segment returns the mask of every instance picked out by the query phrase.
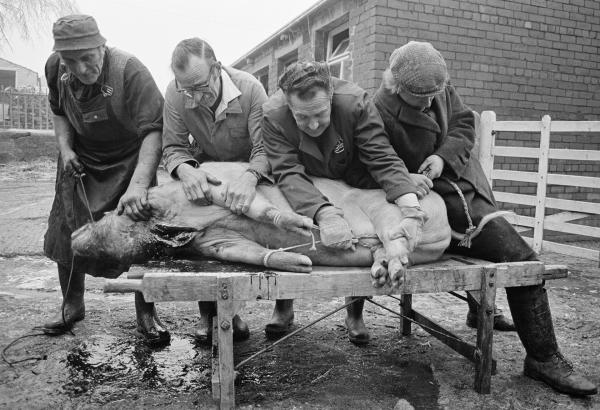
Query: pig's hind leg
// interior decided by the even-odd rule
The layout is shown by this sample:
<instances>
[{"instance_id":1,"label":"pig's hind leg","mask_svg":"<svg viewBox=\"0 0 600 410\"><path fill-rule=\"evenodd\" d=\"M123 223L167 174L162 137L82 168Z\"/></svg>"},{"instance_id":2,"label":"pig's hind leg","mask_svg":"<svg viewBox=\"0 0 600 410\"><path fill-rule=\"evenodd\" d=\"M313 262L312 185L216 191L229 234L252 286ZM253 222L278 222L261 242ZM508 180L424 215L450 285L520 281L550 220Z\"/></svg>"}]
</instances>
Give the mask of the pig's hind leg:
<instances>
[{"instance_id":1,"label":"pig's hind leg","mask_svg":"<svg viewBox=\"0 0 600 410\"><path fill-rule=\"evenodd\" d=\"M192 245L196 251L202 255L229 262L238 262L267 267L272 269L295 272L308 273L312 271L312 263L309 257L297 253L268 249L257 243L242 236L232 237L230 232L227 238L211 243L206 243L206 237L214 235L206 233L203 237L196 239ZM223 235L215 235L218 236L225 236L225 232L222 232Z\"/></svg>"}]
</instances>

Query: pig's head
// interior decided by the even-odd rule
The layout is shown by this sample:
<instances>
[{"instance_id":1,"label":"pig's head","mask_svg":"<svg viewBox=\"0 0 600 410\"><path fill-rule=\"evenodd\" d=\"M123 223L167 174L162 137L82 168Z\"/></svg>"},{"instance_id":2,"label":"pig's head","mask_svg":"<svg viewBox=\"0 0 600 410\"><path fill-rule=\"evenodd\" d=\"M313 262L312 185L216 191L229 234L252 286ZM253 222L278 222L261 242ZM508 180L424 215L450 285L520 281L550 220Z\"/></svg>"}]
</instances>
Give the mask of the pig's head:
<instances>
[{"instance_id":1,"label":"pig's head","mask_svg":"<svg viewBox=\"0 0 600 410\"><path fill-rule=\"evenodd\" d=\"M84 225L71 234L72 247L74 254L79 256L127 264L145 261L147 257L148 248L153 241L148 222L136 222L123 215L119 216L116 212L108 212L100 220Z\"/></svg>"},{"instance_id":2,"label":"pig's head","mask_svg":"<svg viewBox=\"0 0 600 410\"><path fill-rule=\"evenodd\" d=\"M103 218L98 221L87 224L75 231L71 237L74 255L102 260L108 262L123 264L141 263L161 256L166 248L178 248L187 245L199 232L194 229L184 227L163 225L152 219L148 221L136 222L124 215L119 215L114 211L105 214Z\"/></svg>"}]
</instances>

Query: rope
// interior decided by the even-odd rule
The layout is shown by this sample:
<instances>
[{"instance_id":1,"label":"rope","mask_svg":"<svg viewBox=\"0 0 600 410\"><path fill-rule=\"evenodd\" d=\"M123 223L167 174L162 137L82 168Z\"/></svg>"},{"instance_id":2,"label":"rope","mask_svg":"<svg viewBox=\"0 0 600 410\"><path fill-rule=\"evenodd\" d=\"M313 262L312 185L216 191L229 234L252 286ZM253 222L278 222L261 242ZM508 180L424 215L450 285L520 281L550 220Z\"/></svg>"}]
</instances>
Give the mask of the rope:
<instances>
[{"instance_id":1,"label":"rope","mask_svg":"<svg viewBox=\"0 0 600 410\"><path fill-rule=\"evenodd\" d=\"M479 235L485 225L491 220L497 217L501 216L514 215L514 213L510 211L496 211L486 215L482 218L478 226L475 226L470 215L467 202L461 189L457 184L446 177L439 177L452 186L462 201L463 209L467 220L468 226L464 234L461 234L452 230L451 235L453 239L459 240L458 246L470 248L472 244L472 240Z\"/></svg>"},{"instance_id":2,"label":"rope","mask_svg":"<svg viewBox=\"0 0 600 410\"><path fill-rule=\"evenodd\" d=\"M363 299L361 298L357 298L328 313L320 317L306 325L292 332L278 340L266 347L255 353L246 359L237 364L234 368L236 370L256 357L293 336L302 331L310 327L332 315L346 307Z\"/></svg>"}]
</instances>

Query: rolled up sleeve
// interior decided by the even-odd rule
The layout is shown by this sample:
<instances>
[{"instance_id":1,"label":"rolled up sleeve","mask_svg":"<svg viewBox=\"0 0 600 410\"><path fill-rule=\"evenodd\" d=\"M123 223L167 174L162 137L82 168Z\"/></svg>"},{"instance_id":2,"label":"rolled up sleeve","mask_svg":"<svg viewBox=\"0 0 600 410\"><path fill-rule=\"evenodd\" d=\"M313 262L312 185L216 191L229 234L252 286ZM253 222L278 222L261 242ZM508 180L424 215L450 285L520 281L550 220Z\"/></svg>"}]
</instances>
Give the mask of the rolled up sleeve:
<instances>
[{"instance_id":1,"label":"rolled up sleeve","mask_svg":"<svg viewBox=\"0 0 600 410\"><path fill-rule=\"evenodd\" d=\"M190 133L181 116L176 109L174 103L175 94L170 85L167 89L163 114L164 119L163 136L162 140L163 146L163 157L166 169L172 176L175 169L182 163L189 163L198 166L198 162L193 157L189 148L189 135Z\"/></svg>"},{"instance_id":2,"label":"rolled up sleeve","mask_svg":"<svg viewBox=\"0 0 600 410\"><path fill-rule=\"evenodd\" d=\"M151 74L147 68L136 58L132 57L128 61L125 68L124 84L127 108L130 116L136 126L138 137L143 138L152 131L162 131L163 125L163 107L164 99Z\"/></svg>"},{"instance_id":3,"label":"rolled up sleeve","mask_svg":"<svg viewBox=\"0 0 600 410\"><path fill-rule=\"evenodd\" d=\"M248 130L252 145L251 153L249 161L249 168L259 173L263 178L272 182L271 169L264 147L262 128L262 119L263 115L262 106L267 100L266 94L262 86L256 84L252 86L251 95L251 104L248 119Z\"/></svg>"},{"instance_id":4,"label":"rolled up sleeve","mask_svg":"<svg viewBox=\"0 0 600 410\"><path fill-rule=\"evenodd\" d=\"M45 65L45 73L48 89L48 99L51 110L55 115L64 116L65 114L60 104L59 91L58 87L60 60L60 58L57 53L53 53L48 59Z\"/></svg>"}]
</instances>

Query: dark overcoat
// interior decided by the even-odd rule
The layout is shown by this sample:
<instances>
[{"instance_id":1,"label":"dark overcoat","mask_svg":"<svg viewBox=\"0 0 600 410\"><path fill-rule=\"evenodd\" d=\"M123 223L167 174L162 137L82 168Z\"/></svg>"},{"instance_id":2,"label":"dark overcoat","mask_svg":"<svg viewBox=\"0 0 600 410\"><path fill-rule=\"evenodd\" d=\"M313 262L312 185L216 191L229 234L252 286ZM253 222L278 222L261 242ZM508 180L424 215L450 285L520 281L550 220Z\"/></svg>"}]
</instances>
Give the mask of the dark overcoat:
<instances>
[{"instance_id":1,"label":"dark overcoat","mask_svg":"<svg viewBox=\"0 0 600 410\"><path fill-rule=\"evenodd\" d=\"M330 204L327 198L312 184L309 175L334 179L342 179L350 185L361 188L382 188L386 193L387 200L391 202L407 193L416 193L416 189L404 165L390 145L380 117L374 105L368 98L366 92L354 84L333 78L334 91L332 96L330 126L318 137L310 137L298 128L281 89L264 104L262 129L264 146L275 180L295 211L306 216L313 218L320 207Z\"/></svg>"}]
</instances>

